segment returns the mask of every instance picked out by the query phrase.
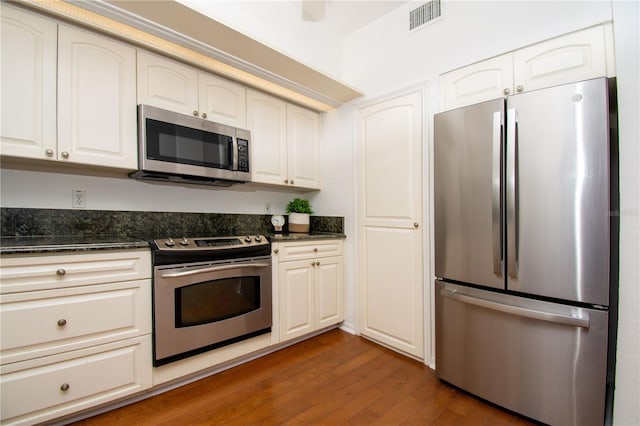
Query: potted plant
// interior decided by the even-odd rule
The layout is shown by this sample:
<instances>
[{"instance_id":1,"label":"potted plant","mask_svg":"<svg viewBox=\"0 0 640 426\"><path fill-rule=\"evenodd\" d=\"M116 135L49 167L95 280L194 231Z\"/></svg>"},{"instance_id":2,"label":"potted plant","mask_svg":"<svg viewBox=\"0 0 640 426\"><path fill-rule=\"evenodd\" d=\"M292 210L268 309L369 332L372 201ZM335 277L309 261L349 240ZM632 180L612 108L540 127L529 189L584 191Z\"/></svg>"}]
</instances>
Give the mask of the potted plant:
<instances>
[{"instance_id":1,"label":"potted plant","mask_svg":"<svg viewBox=\"0 0 640 426\"><path fill-rule=\"evenodd\" d=\"M307 233L309 232L310 216L313 212L310 204L307 199L299 198L295 198L288 203L286 207L286 213L289 215L288 218L289 225L288 226L289 232Z\"/></svg>"}]
</instances>

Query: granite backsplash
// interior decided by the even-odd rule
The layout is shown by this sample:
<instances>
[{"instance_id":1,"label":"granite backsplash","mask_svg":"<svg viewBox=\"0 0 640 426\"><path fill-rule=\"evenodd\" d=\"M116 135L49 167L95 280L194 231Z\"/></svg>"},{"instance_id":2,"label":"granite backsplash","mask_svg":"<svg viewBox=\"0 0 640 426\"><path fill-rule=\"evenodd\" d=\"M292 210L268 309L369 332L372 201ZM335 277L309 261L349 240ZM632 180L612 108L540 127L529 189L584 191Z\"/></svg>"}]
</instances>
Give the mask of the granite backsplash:
<instances>
[{"instance_id":1,"label":"granite backsplash","mask_svg":"<svg viewBox=\"0 0 640 426\"><path fill-rule=\"evenodd\" d=\"M11 208L0 208L1 237L44 236L66 236L70 235L81 236L126 235L147 239L183 236L192 237L255 234L273 234L273 228L270 222L271 214L240 214L122 211L53 209ZM344 233L344 218L329 216L310 216L310 232Z\"/></svg>"}]
</instances>

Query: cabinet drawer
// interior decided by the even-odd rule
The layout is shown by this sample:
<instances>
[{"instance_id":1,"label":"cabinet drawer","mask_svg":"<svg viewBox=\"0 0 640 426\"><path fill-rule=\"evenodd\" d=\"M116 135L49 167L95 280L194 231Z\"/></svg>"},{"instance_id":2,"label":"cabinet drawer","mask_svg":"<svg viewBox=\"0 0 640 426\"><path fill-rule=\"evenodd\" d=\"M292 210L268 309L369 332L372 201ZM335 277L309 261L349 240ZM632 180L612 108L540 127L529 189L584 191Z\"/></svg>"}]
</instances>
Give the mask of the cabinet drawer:
<instances>
[{"instance_id":1,"label":"cabinet drawer","mask_svg":"<svg viewBox=\"0 0 640 426\"><path fill-rule=\"evenodd\" d=\"M343 251L343 244L342 240L324 240L316 242L286 243L280 243L277 247L279 251L279 262L285 261L305 259L319 257L342 255Z\"/></svg>"},{"instance_id":2,"label":"cabinet drawer","mask_svg":"<svg viewBox=\"0 0 640 426\"><path fill-rule=\"evenodd\" d=\"M0 314L2 337L1 341L0 360L1 364L20 361L28 358L41 357L62 351L66 351L150 333L151 325L151 288L150 279L136 281L12 294L3 296L0 306Z\"/></svg>"},{"instance_id":3,"label":"cabinet drawer","mask_svg":"<svg viewBox=\"0 0 640 426\"><path fill-rule=\"evenodd\" d=\"M2 395L1 410L3 424L31 424L58 417L144 390L151 385L151 336L147 335L118 342L66 353L8 365L1 368L0 387Z\"/></svg>"},{"instance_id":4,"label":"cabinet drawer","mask_svg":"<svg viewBox=\"0 0 640 426\"><path fill-rule=\"evenodd\" d=\"M85 254L21 256L5 256L0 259L0 293L4 294L11 293L104 283L137 280L151 277L151 259L149 249L112 252L105 252Z\"/></svg>"}]
</instances>

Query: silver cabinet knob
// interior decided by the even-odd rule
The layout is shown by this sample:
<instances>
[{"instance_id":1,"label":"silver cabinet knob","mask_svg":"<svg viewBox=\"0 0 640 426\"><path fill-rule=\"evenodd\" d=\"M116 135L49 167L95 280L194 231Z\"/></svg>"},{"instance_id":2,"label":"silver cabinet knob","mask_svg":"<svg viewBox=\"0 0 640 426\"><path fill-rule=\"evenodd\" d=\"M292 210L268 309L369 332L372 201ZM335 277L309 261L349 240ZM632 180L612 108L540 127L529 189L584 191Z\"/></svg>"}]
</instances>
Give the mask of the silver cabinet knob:
<instances>
[{"instance_id":1,"label":"silver cabinet knob","mask_svg":"<svg viewBox=\"0 0 640 426\"><path fill-rule=\"evenodd\" d=\"M60 390L64 392L68 391L70 387L71 386L67 383L63 383L60 387Z\"/></svg>"},{"instance_id":2,"label":"silver cabinet knob","mask_svg":"<svg viewBox=\"0 0 640 426\"><path fill-rule=\"evenodd\" d=\"M62 276L66 274L66 270L62 268L56 270L56 274L59 276Z\"/></svg>"},{"instance_id":3,"label":"silver cabinet knob","mask_svg":"<svg viewBox=\"0 0 640 426\"><path fill-rule=\"evenodd\" d=\"M510 93L510 89L509 88L505 88L503 91L504 95L508 95Z\"/></svg>"},{"instance_id":4,"label":"silver cabinet knob","mask_svg":"<svg viewBox=\"0 0 640 426\"><path fill-rule=\"evenodd\" d=\"M47 149L46 148L45 153L48 157L53 157L54 153L55 152L51 149Z\"/></svg>"},{"instance_id":5,"label":"silver cabinet knob","mask_svg":"<svg viewBox=\"0 0 640 426\"><path fill-rule=\"evenodd\" d=\"M516 88L517 92L522 92L524 89L522 85L518 85Z\"/></svg>"},{"instance_id":6,"label":"silver cabinet knob","mask_svg":"<svg viewBox=\"0 0 640 426\"><path fill-rule=\"evenodd\" d=\"M318 252L318 248L314 248L313 250L314 252Z\"/></svg>"},{"instance_id":7,"label":"silver cabinet knob","mask_svg":"<svg viewBox=\"0 0 640 426\"><path fill-rule=\"evenodd\" d=\"M318 260L316 263L316 266L320 266L320 262Z\"/></svg>"},{"instance_id":8,"label":"silver cabinet knob","mask_svg":"<svg viewBox=\"0 0 640 426\"><path fill-rule=\"evenodd\" d=\"M66 319L60 319L57 321L57 325L60 327L62 327L66 326L67 322Z\"/></svg>"},{"instance_id":9,"label":"silver cabinet knob","mask_svg":"<svg viewBox=\"0 0 640 426\"><path fill-rule=\"evenodd\" d=\"M65 151L63 151L62 153L61 151L61 156L66 159L67 158L69 158L69 153Z\"/></svg>"},{"instance_id":10,"label":"silver cabinet knob","mask_svg":"<svg viewBox=\"0 0 640 426\"><path fill-rule=\"evenodd\" d=\"M274 254L278 254L279 253L279 249L275 248L277 249L274 249L273 253L274 251Z\"/></svg>"},{"instance_id":11,"label":"silver cabinet knob","mask_svg":"<svg viewBox=\"0 0 640 426\"><path fill-rule=\"evenodd\" d=\"M193 114L196 118L198 116L198 112L199 111L195 110L194 109Z\"/></svg>"},{"instance_id":12,"label":"silver cabinet knob","mask_svg":"<svg viewBox=\"0 0 640 426\"><path fill-rule=\"evenodd\" d=\"M290 184L291 182L292 186L294 184L294 180L291 180Z\"/></svg>"},{"instance_id":13,"label":"silver cabinet knob","mask_svg":"<svg viewBox=\"0 0 640 426\"><path fill-rule=\"evenodd\" d=\"M287 184L289 183L287 178L286 180L285 178L284 183Z\"/></svg>"},{"instance_id":14,"label":"silver cabinet knob","mask_svg":"<svg viewBox=\"0 0 640 426\"><path fill-rule=\"evenodd\" d=\"M417 222L413 224L414 228L418 228L419 226L419 225Z\"/></svg>"},{"instance_id":15,"label":"silver cabinet knob","mask_svg":"<svg viewBox=\"0 0 640 426\"><path fill-rule=\"evenodd\" d=\"M207 114L206 113L202 113L202 118L205 119L207 118Z\"/></svg>"}]
</instances>

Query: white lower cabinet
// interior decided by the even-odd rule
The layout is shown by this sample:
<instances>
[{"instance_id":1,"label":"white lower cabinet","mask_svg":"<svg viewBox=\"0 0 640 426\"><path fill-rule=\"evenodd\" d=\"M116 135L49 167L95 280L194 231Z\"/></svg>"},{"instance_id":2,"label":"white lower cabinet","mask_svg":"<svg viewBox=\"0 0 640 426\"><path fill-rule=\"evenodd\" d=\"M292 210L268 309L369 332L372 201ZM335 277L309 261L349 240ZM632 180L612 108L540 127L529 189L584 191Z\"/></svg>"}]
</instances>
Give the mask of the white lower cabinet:
<instances>
[{"instance_id":1,"label":"white lower cabinet","mask_svg":"<svg viewBox=\"0 0 640 426\"><path fill-rule=\"evenodd\" d=\"M53 419L139 392L150 387L152 382L151 327L151 262L149 249L139 250L111 251L61 255L5 256L0 259L0 320L2 335L0 342L0 391L2 395L1 424L31 424Z\"/></svg>"},{"instance_id":2,"label":"white lower cabinet","mask_svg":"<svg viewBox=\"0 0 640 426\"><path fill-rule=\"evenodd\" d=\"M305 335L317 330L340 323L344 319L343 270L342 241L337 241L282 243L274 244L273 248L278 264L277 280L278 286L279 334L280 342Z\"/></svg>"},{"instance_id":3,"label":"white lower cabinet","mask_svg":"<svg viewBox=\"0 0 640 426\"><path fill-rule=\"evenodd\" d=\"M151 386L151 336L147 335L84 349L2 366L0 380L2 396L2 424L31 424L69 414L144 390Z\"/></svg>"}]
</instances>

